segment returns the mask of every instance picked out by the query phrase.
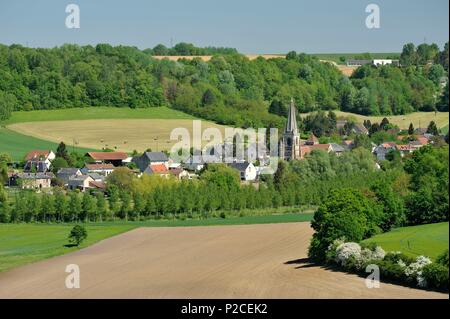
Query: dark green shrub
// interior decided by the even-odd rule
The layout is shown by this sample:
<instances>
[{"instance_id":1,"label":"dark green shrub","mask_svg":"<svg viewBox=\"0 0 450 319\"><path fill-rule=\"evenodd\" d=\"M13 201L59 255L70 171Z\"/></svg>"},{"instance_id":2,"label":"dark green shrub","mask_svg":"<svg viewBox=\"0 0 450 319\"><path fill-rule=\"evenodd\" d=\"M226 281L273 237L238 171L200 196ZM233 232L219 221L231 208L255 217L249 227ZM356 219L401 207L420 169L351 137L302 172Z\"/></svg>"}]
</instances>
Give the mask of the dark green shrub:
<instances>
[{"instance_id":1,"label":"dark green shrub","mask_svg":"<svg viewBox=\"0 0 450 319\"><path fill-rule=\"evenodd\" d=\"M344 238L348 241L355 242L359 242L375 234L381 230L376 226L380 223L382 216L382 212L377 204L366 197L359 191L353 189L344 188L331 191L328 197L315 213L312 226L315 231L309 249L309 257L320 262L324 262L326 258L326 251L335 239Z\"/></svg>"},{"instance_id":2,"label":"dark green shrub","mask_svg":"<svg viewBox=\"0 0 450 319\"><path fill-rule=\"evenodd\" d=\"M437 257L436 262L437 263L444 266L449 267L449 250L447 249L446 251Z\"/></svg>"},{"instance_id":3,"label":"dark green shrub","mask_svg":"<svg viewBox=\"0 0 450 319\"><path fill-rule=\"evenodd\" d=\"M79 246L83 240L87 238L87 232L85 228L83 226L79 225L75 225L72 229L69 235L69 241L77 246Z\"/></svg>"},{"instance_id":4,"label":"dark green shrub","mask_svg":"<svg viewBox=\"0 0 450 319\"><path fill-rule=\"evenodd\" d=\"M438 263L433 263L424 267L422 271L422 275L425 279L429 288L433 288L445 290L448 290L449 284L449 268Z\"/></svg>"},{"instance_id":5,"label":"dark green shrub","mask_svg":"<svg viewBox=\"0 0 450 319\"><path fill-rule=\"evenodd\" d=\"M406 275L405 274L404 267L403 267L396 262L390 261L392 260L385 260L387 259L380 261L374 261L373 263L377 264L379 266L380 270L380 277L382 280L386 280L385 279L394 281L399 282L404 282L408 279Z\"/></svg>"},{"instance_id":6,"label":"dark green shrub","mask_svg":"<svg viewBox=\"0 0 450 319\"><path fill-rule=\"evenodd\" d=\"M408 265L416 261L415 260L415 259L409 256L402 253L388 252L385 257L384 260L386 262L393 263L397 264L400 260L404 262L407 266Z\"/></svg>"}]
</instances>

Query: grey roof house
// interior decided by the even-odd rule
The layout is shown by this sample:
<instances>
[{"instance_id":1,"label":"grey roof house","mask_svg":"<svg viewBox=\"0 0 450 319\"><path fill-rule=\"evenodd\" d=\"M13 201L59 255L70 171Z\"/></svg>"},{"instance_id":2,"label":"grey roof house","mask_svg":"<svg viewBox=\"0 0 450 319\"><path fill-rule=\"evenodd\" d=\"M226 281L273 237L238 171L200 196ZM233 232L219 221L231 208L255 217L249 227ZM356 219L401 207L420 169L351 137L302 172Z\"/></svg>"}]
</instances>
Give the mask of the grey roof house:
<instances>
[{"instance_id":1,"label":"grey roof house","mask_svg":"<svg viewBox=\"0 0 450 319\"><path fill-rule=\"evenodd\" d=\"M67 185L70 177L74 175L82 175L80 169L76 168L63 168L59 169L56 175L57 177L63 181L65 185Z\"/></svg>"},{"instance_id":2,"label":"grey roof house","mask_svg":"<svg viewBox=\"0 0 450 319\"><path fill-rule=\"evenodd\" d=\"M142 156L133 157L132 162L136 164L140 171L143 172L147 169L150 164L164 164L168 169L169 161L169 160L166 154L162 152L145 152Z\"/></svg>"}]
</instances>

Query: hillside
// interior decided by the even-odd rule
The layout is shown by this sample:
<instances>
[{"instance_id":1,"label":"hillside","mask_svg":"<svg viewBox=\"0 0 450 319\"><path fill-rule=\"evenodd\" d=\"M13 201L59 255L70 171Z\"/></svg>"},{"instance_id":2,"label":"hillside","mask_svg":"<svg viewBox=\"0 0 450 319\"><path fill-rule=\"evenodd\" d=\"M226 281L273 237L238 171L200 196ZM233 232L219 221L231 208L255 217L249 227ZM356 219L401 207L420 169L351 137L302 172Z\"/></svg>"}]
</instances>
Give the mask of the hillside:
<instances>
[{"instance_id":1,"label":"hillside","mask_svg":"<svg viewBox=\"0 0 450 319\"><path fill-rule=\"evenodd\" d=\"M400 251L413 257L424 255L434 259L449 248L449 226L448 221L444 223L440 223L423 225L398 228L386 233L375 236L365 241L368 243L376 243L386 250L389 251Z\"/></svg>"},{"instance_id":2,"label":"hillside","mask_svg":"<svg viewBox=\"0 0 450 319\"><path fill-rule=\"evenodd\" d=\"M52 142L34 137L25 135L5 128L0 128L0 153L5 152L11 155L12 159L15 161L22 161L27 153L31 150L36 149L47 149L56 150L58 145L56 142ZM75 147L73 145L73 141L67 141L70 151L74 150L80 153L83 153L94 150L89 148Z\"/></svg>"},{"instance_id":3,"label":"hillside","mask_svg":"<svg viewBox=\"0 0 450 319\"><path fill-rule=\"evenodd\" d=\"M322 60L336 60L334 55L312 55L290 52L282 59L270 59L280 55L264 55L266 58L254 58L258 55L244 55L228 48L205 48L201 50L187 44L177 46L174 52L169 51L170 59L201 54L213 56L207 61L189 58L173 61L154 57L164 52L162 47L143 50L132 47L99 44L95 46L66 45L50 49L38 49L23 47L19 45L0 46L0 119L8 119L13 111L107 106L128 107L133 109L166 106L219 124L243 127L283 127L286 108L291 98L295 100L298 110L303 113L322 109L333 109L367 115L378 114L405 114L417 111L448 110L448 97L442 97L441 79L446 75L446 61L438 59L444 52L433 52L433 67L419 67L429 60L420 56L421 51L414 52L420 59L414 67L402 68L387 66L378 68L370 66L358 68L350 78L342 74L335 63L323 63ZM280 104L285 107L273 107Z\"/></svg>"},{"instance_id":4,"label":"hillside","mask_svg":"<svg viewBox=\"0 0 450 319\"><path fill-rule=\"evenodd\" d=\"M6 122L8 135L0 136L0 151L12 151L15 159L20 158L30 149L41 148L49 148L56 149L56 144L62 141L69 145L76 145L84 148L95 149L107 148L130 152L136 150L140 152L150 149L155 150L169 150L176 141L170 139L170 133L175 128L181 127L186 128L192 133L192 121L194 117L181 112L164 107L156 108L139 109L104 107L96 107L94 108L80 108L57 110L43 110L24 112L14 112L11 118ZM209 127L218 128L223 135L225 127L207 121L201 121L202 130ZM13 133L21 143L12 143L10 137ZM28 136L34 136L33 140Z\"/></svg>"},{"instance_id":5,"label":"hillside","mask_svg":"<svg viewBox=\"0 0 450 319\"><path fill-rule=\"evenodd\" d=\"M416 112L409 114L403 115L387 116L366 116L353 113L339 111L335 111L338 118L351 118L355 119L358 123L362 123L366 120L370 120L372 124L373 123L380 123L382 119L386 117L391 124L398 125L400 129L408 129L410 123L413 123L414 128L426 128L431 121L435 121L438 128L443 129L442 133L445 134L448 129L447 127L449 123L449 112ZM304 119L309 113L304 113L299 115Z\"/></svg>"}]
</instances>

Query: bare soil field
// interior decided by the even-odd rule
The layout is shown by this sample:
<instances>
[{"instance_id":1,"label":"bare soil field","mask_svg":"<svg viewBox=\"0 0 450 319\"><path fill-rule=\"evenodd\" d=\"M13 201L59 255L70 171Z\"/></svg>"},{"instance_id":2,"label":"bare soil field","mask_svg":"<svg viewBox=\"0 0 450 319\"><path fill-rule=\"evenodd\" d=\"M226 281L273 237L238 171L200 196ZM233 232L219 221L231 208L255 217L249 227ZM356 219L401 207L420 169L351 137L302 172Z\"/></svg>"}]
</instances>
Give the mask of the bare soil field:
<instances>
[{"instance_id":1,"label":"bare soil field","mask_svg":"<svg viewBox=\"0 0 450 319\"><path fill-rule=\"evenodd\" d=\"M140 228L100 242L92 246L75 252L11 270L0 274L0 298L448 298L448 295L382 283L379 289L366 289L364 278L327 269L307 263L307 248L312 232L309 223L281 224L166 228ZM80 289L67 289L65 285L65 267L70 264L77 264L80 268Z\"/></svg>"},{"instance_id":2,"label":"bare soil field","mask_svg":"<svg viewBox=\"0 0 450 319\"><path fill-rule=\"evenodd\" d=\"M178 140L170 140L170 133L175 128L185 128L189 130L191 138L193 137L192 131L193 121L186 119L97 119L95 120L76 120L54 121L31 122L17 123L8 125L8 128L22 134L58 143L62 141L69 146L74 146L96 149L107 148L130 152L134 150L141 152L149 148L155 151L169 150ZM225 126L218 125L211 122L201 120L201 125L202 133L204 129L211 127L218 128L224 137L224 132Z\"/></svg>"}]
</instances>

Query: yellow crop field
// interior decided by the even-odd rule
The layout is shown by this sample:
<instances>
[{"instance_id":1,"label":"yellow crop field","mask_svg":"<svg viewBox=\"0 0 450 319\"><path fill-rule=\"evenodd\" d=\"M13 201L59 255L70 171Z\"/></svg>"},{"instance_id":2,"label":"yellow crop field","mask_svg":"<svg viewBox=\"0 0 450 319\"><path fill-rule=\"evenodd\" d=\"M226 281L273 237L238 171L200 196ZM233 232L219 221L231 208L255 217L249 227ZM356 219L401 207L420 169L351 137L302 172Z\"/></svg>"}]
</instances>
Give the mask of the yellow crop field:
<instances>
[{"instance_id":1,"label":"yellow crop field","mask_svg":"<svg viewBox=\"0 0 450 319\"><path fill-rule=\"evenodd\" d=\"M379 122L385 117L390 121L388 122L398 125L402 129L407 129L412 122L415 128L426 128L431 121L435 121L438 128L443 128L449 124L449 112L417 112L405 115L385 116L366 116L350 113L339 111L334 111L338 117L346 118L353 117L357 122L361 123L365 120L369 119L372 123ZM301 114L302 117L305 117L309 114Z\"/></svg>"},{"instance_id":2,"label":"yellow crop field","mask_svg":"<svg viewBox=\"0 0 450 319\"><path fill-rule=\"evenodd\" d=\"M186 128L190 133L192 145L193 120L183 119L98 119L96 120L76 120L54 121L30 122L17 123L9 125L8 128L20 133L42 139L55 142L63 142L70 146L74 146L98 149L107 148L130 152L134 150L141 152L149 148L155 151L169 150L178 140L170 140L170 133L175 128ZM218 128L224 137L224 131L225 127L208 121L201 121L201 130L208 128Z\"/></svg>"}]
</instances>

